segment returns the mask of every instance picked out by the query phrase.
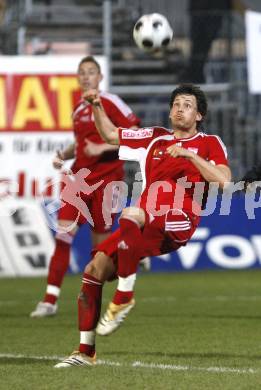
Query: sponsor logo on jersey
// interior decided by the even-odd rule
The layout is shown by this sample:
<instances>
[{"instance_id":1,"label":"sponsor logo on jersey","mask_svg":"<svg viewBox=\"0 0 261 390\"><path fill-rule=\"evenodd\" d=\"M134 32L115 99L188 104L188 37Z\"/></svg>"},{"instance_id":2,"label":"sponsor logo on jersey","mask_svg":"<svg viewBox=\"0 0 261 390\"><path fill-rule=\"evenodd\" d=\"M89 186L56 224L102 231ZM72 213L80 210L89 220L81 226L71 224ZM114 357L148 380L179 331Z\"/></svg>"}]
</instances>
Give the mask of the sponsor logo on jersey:
<instances>
[{"instance_id":1,"label":"sponsor logo on jersey","mask_svg":"<svg viewBox=\"0 0 261 390\"><path fill-rule=\"evenodd\" d=\"M153 152L153 159L159 159L164 155L164 151L158 148L156 148Z\"/></svg>"},{"instance_id":2,"label":"sponsor logo on jersey","mask_svg":"<svg viewBox=\"0 0 261 390\"><path fill-rule=\"evenodd\" d=\"M123 240L119 242L118 247L120 249L125 250L129 249L129 247L124 240Z\"/></svg>"},{"instance_id":3,"label":"sponsor logo on jersey","mask_svg":"<svg viewBox=\"0 0 261 390\"><path fill-rule=\"evenodd\" d=\"M127 130L123 130L122 133L122 138L125 139L138 139L151 138L153 135L153 129L147 128L143 128L145 129L133 130L129 129Z\"/></svg>"}]
</instances>

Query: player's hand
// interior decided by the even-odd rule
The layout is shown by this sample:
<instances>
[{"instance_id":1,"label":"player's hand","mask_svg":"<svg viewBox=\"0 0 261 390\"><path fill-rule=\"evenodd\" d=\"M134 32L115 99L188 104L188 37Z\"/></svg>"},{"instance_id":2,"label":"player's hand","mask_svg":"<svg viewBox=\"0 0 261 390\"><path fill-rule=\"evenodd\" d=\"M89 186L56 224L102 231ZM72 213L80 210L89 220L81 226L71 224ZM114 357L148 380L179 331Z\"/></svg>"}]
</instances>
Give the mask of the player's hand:
<instances>
[{"instance_id":1,"label":"player's hand","mask_svg":"<svg viewBox=\"0 0 261 390\"><path fill-rule=\"evenodd\" d=\"M83 91L82 98L91 104L94 105L98 106L101 105L100 97L98 91L96 89L92 89L84 92Z\"/></svg>"},{"instance_id":2,"label":"player's hand","mask_svg":"<svg viewBox=\"0 0 261 390\"><path fill-rule=\"evenodd\" d=\"M247 171L243 178L241 180L246 182L247 183L251 183L255 181L261 180L261 166L254 166L251 170Z\"/></svg>"},{"instance_id":3,"label":"player's hand","mask_svg":"<svg viewBox=\"0 0 261 390\"><path fill-rule=\"evenodd\" d=\"M176 146L177 145L171 145L166 149L166 153L170 154L171 156L175 158L177 157L192 158L194 155L194 153L184 148Z\"/></svg>"},{"instance_id":4,"label":"player's hand","mask_svg":"<svg viewBox=\"0 0 261 390\"><path fill-rule=\"evenodd\" d=\"M243 178L240 180L244 182L244 190L246 191L247 189L251 191L255 190L259 184L261 180L261 165L258 165L253 167L248 171L247 171Z\"/></svg>"},{"instance_id":5,"label":"player's hand","mask_svg":"<svg viewBox=\"0 0 261 390\"><path fill-rule=\"evenodd\" d=\"M53 162L53 167L56 169L60 169L62 168L64 163L64 159L61 151L58 150L56 153L56 156L54 158L52 164Z\"/></svg>"},{"instance_id":6,"label":"player's hand","mask_svg":"<svg viewBox=\"0 0 261 390\"><path fill-rule=\"evenodd\" d=\"M85 141L84 151L85 155L89 157L98 156L102 154L104 150L104 148L103 144L98 144L91 141L86 138Z\"/></svg>"}]
</instances>

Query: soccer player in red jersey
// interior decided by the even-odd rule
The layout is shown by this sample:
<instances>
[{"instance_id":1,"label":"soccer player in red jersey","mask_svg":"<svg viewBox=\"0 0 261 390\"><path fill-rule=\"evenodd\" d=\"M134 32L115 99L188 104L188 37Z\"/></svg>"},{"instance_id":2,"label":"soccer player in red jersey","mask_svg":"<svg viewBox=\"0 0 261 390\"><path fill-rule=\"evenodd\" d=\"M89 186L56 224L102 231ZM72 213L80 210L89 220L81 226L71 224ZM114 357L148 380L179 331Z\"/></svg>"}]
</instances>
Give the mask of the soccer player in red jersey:
<instances>
[{"instance_id":1,"label":"soccer player in red jersey","mask_svg":"<svg viewBox=\"0 0 261 390\"><path fill-rule=\"evenodd\" d=\"M43 302L39 302L35 310L31 313L31 317L43 317L57 314L57 300L59 296L62 282L69 265L71 244L79 226L86 223L86 216L83 212L79 213L79 199L83 206L87 205L91 215L93 224L91 232L93 247L103 241L110 234L113 221L116 215L114 214L110 220L111 224L104 220L102 209L105 188L108 183L123 179L123 162L118 159L118 146L107 144L101 137L96 128L94 121L92 104L82 98L76 106L72 115L75 139L75 143L63 151L59 151L54 159L53 164L56 169L61 169L65 160L75 158L71 170L75 176L84 168L88 175L85 179L86 183L86 191L81 190L81 199L76 198L76 193L72 194L77 202L72 203L73 199L68 191L69 186L64 186L62 194L63 207L59 208L58 217L59 228L55 238L55 249L49 267L46 292ZM105 92L100 92L100 100L110 120L116 126L131 127L136 128L140 122L129 107L116 95ZM82 59L78 68L78 79L83 94L92 89L98 89L103 76L99 64L91 55ZM64 178L70 185L70 175ZM97 190L91 191L97 185ZM115 200L116 191L113 195Z\"/></svg>"},{"instance_id":2,"label":"soccer player in red jersey","mask_svg":"<svg viewBox=\"0 0 261 390\"><path fill-rule=\"evenodd\" d=\"M201 132L201 124L207 112L207 102L204 93L197 87L191 84L184 84L173 90L170 101L170 118L172 125L171 130L160 127L155 127L133 130L114 126L106 115L101 99L97 91L90 91L84 96L93 106L96 126L103 138L112 145L120 145L119 156L122 160L134 160L139 161L143 178L144 190L136 206L124 209L119 220L120 228L102 243L97 246L92 261L86 266L82 282L82 286L78 301L80 340L79 349L55 367L70 367L76 365L95 365L95 332L102 335L107 335L116 330L134 304L133 290L138 264L142 257L164 254L176 250L188 242L199 223L201 210L206 200L208 183L215 182L222 188L232 179L227 160L226 149L219 137ZM118 278L118 286L112 301L98 325L101 305L102 287L105 281L112 279L116 274Z\"/></svg>"}]
</instances>

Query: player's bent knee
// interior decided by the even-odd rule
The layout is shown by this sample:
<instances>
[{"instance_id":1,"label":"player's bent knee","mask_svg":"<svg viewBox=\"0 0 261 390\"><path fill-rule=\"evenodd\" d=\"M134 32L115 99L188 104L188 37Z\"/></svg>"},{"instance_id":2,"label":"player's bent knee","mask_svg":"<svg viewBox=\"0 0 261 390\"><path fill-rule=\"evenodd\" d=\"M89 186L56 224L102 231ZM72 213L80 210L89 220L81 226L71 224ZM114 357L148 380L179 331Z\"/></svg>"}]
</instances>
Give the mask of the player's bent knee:
<instances>
[{"instance_id":1,"label":"player's bent knee","mask_svg":"<svg viewBox=\"0 0 261 390\"><path fill-rule=\"evenodd\" d=\"M71 244L76 233L78 229L78 226L74 224L76 223L74 221L64 220L60 220L58 224L57 232L56 233L55 238L58 240Z\"/></svg>"},{"instance_id":2,"label":"player's bent knee","mask_svg":"<svg viewBox=\"0 0 261 390\"><path fill-rule=\"evenodd\" d=\"M121 218L125 218L137 223L140 227L144 226L145 222L145 213L143 209L136 207L129 207L124 209L123 210L120 217Z\"/></svg>"},{"instance_id":3,"label":"player's bent knee","mask_svg":"<svg viewBox=\"0 0 261 390\"><path fill-rule=\"evenodd\" d=\"M89 274L90 275L91 275L102 282L106 282L104 281L109 280L114 276L116 271L116 267L111 258L102 252L97 252L95 256L91 261L85 268L84 272Z\"/></svg>"}]
</instances>

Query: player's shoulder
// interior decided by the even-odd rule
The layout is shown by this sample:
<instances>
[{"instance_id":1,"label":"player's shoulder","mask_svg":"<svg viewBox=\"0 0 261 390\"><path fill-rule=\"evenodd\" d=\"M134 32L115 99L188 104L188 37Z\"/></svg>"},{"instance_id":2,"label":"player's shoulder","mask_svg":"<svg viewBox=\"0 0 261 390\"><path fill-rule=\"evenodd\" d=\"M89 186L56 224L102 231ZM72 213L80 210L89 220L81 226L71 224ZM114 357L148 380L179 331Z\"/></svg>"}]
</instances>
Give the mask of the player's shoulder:
<instances>
[{"instance_id":1,"label":"player's shoulder","mask_svg":"<svg viewBox=\"0 0 261 390\"><path fill-rule=\"evenodd\" d=\"M75 105L73 108L73 110L72 115L74 116L80 112L82 110L89 104L87 102L82 99L80 99Z\"/></svg>"},{"instance_id":2,"label":"player's shoulder","mask_svg":"<svg viewBox=\"0 0 261 390\"><path fill-rule=\"evenodd\" d=\"M79 107L83 107L86 106L86 101L83 99L79 99L76 103L73 108L74 110L74 111L78 109Z\"/></svg>"},{"instance_id":3,"label":"player's shoulder","mask_svg":"<svg viewBox=\"0 0 261 390\"><path fill-rule=\"evenodd\" d=\"M208 133L204 132L200 132L197 134L200 134L203 139L207 140L211 140L215 139L220 138L217 134Z\"/></svg>"},{"instance_id":4,"label":"player's shoulder","mask_svg":"<svg viewBox=\"0 0 261 390\"><path fill-rule=\"evenodd\" d=\"M202 133L203 135L203 139L207 142L205 142L207 147L212 149L216 149L223 150L224 153L227 158L227 149L224 143L220 137L219 135L214 134L210 134Z\"/></svg>"},{"instance_id":5,"label":"player's shoulder","mask_svg":"<svg viewBox=\"0 0 261 390\"><path fill-rule=\"evenodd\" d=\"M100 97L103 99L108 99L108 100L112 99L116 99L119 98L120 100L120 97L116 94L111 93L107 91L101 91L100 93Z\"/></svg>"},{"instance_id":6,"label":"player's shoulder","mask_svg":"<svg viewBox=\"0 0 261 390\"><path fill-rule=\"evenodd\" d=\"M123 113L126 116L130 115L132 112L131 108L122 100L122 98L115 94L111 94L113 93L103 91L103 92L100 93L100 96L103 104L105 108L109 109L111 107L117 107L117 109Z\"/></svg>"},{"instance_id":7,"label":"player's shoulder","mask_svg":"<svg viewBox=\"0 0 261 390\"><path fill-rule=\"evenodd\" d=\"M157 126L153 126L155 127L152 127L154 134L154 136L167 135L172 135L174 134L174 130L173 129L169 129L164 127Z\"/></svg>"},{"instance_id":8,"label":"player's shoulder","mask_svg":"<svg viewBox=\"0 0 261 390\"><path fill-rule=\"evenodd\" d=\"M203 132L199 134L201 134L203 139L208 143L217 143L224 144L222 140L219 135L215 134L211 134L203 133Z\"/></svg>"},{"instance_id":9,"label":"player's shoulder","mask_svg":"<svg viewBox=\"0 0 261 390\"><path fill-rule=\"evenodd\" d=\"M122 104L126 104L121 97L116 94L111 93L106 91L102 91L101 93L100 91L100 96L102 101L108 102L112 103L116 105Z\"/></svg>"}]
</instances>

